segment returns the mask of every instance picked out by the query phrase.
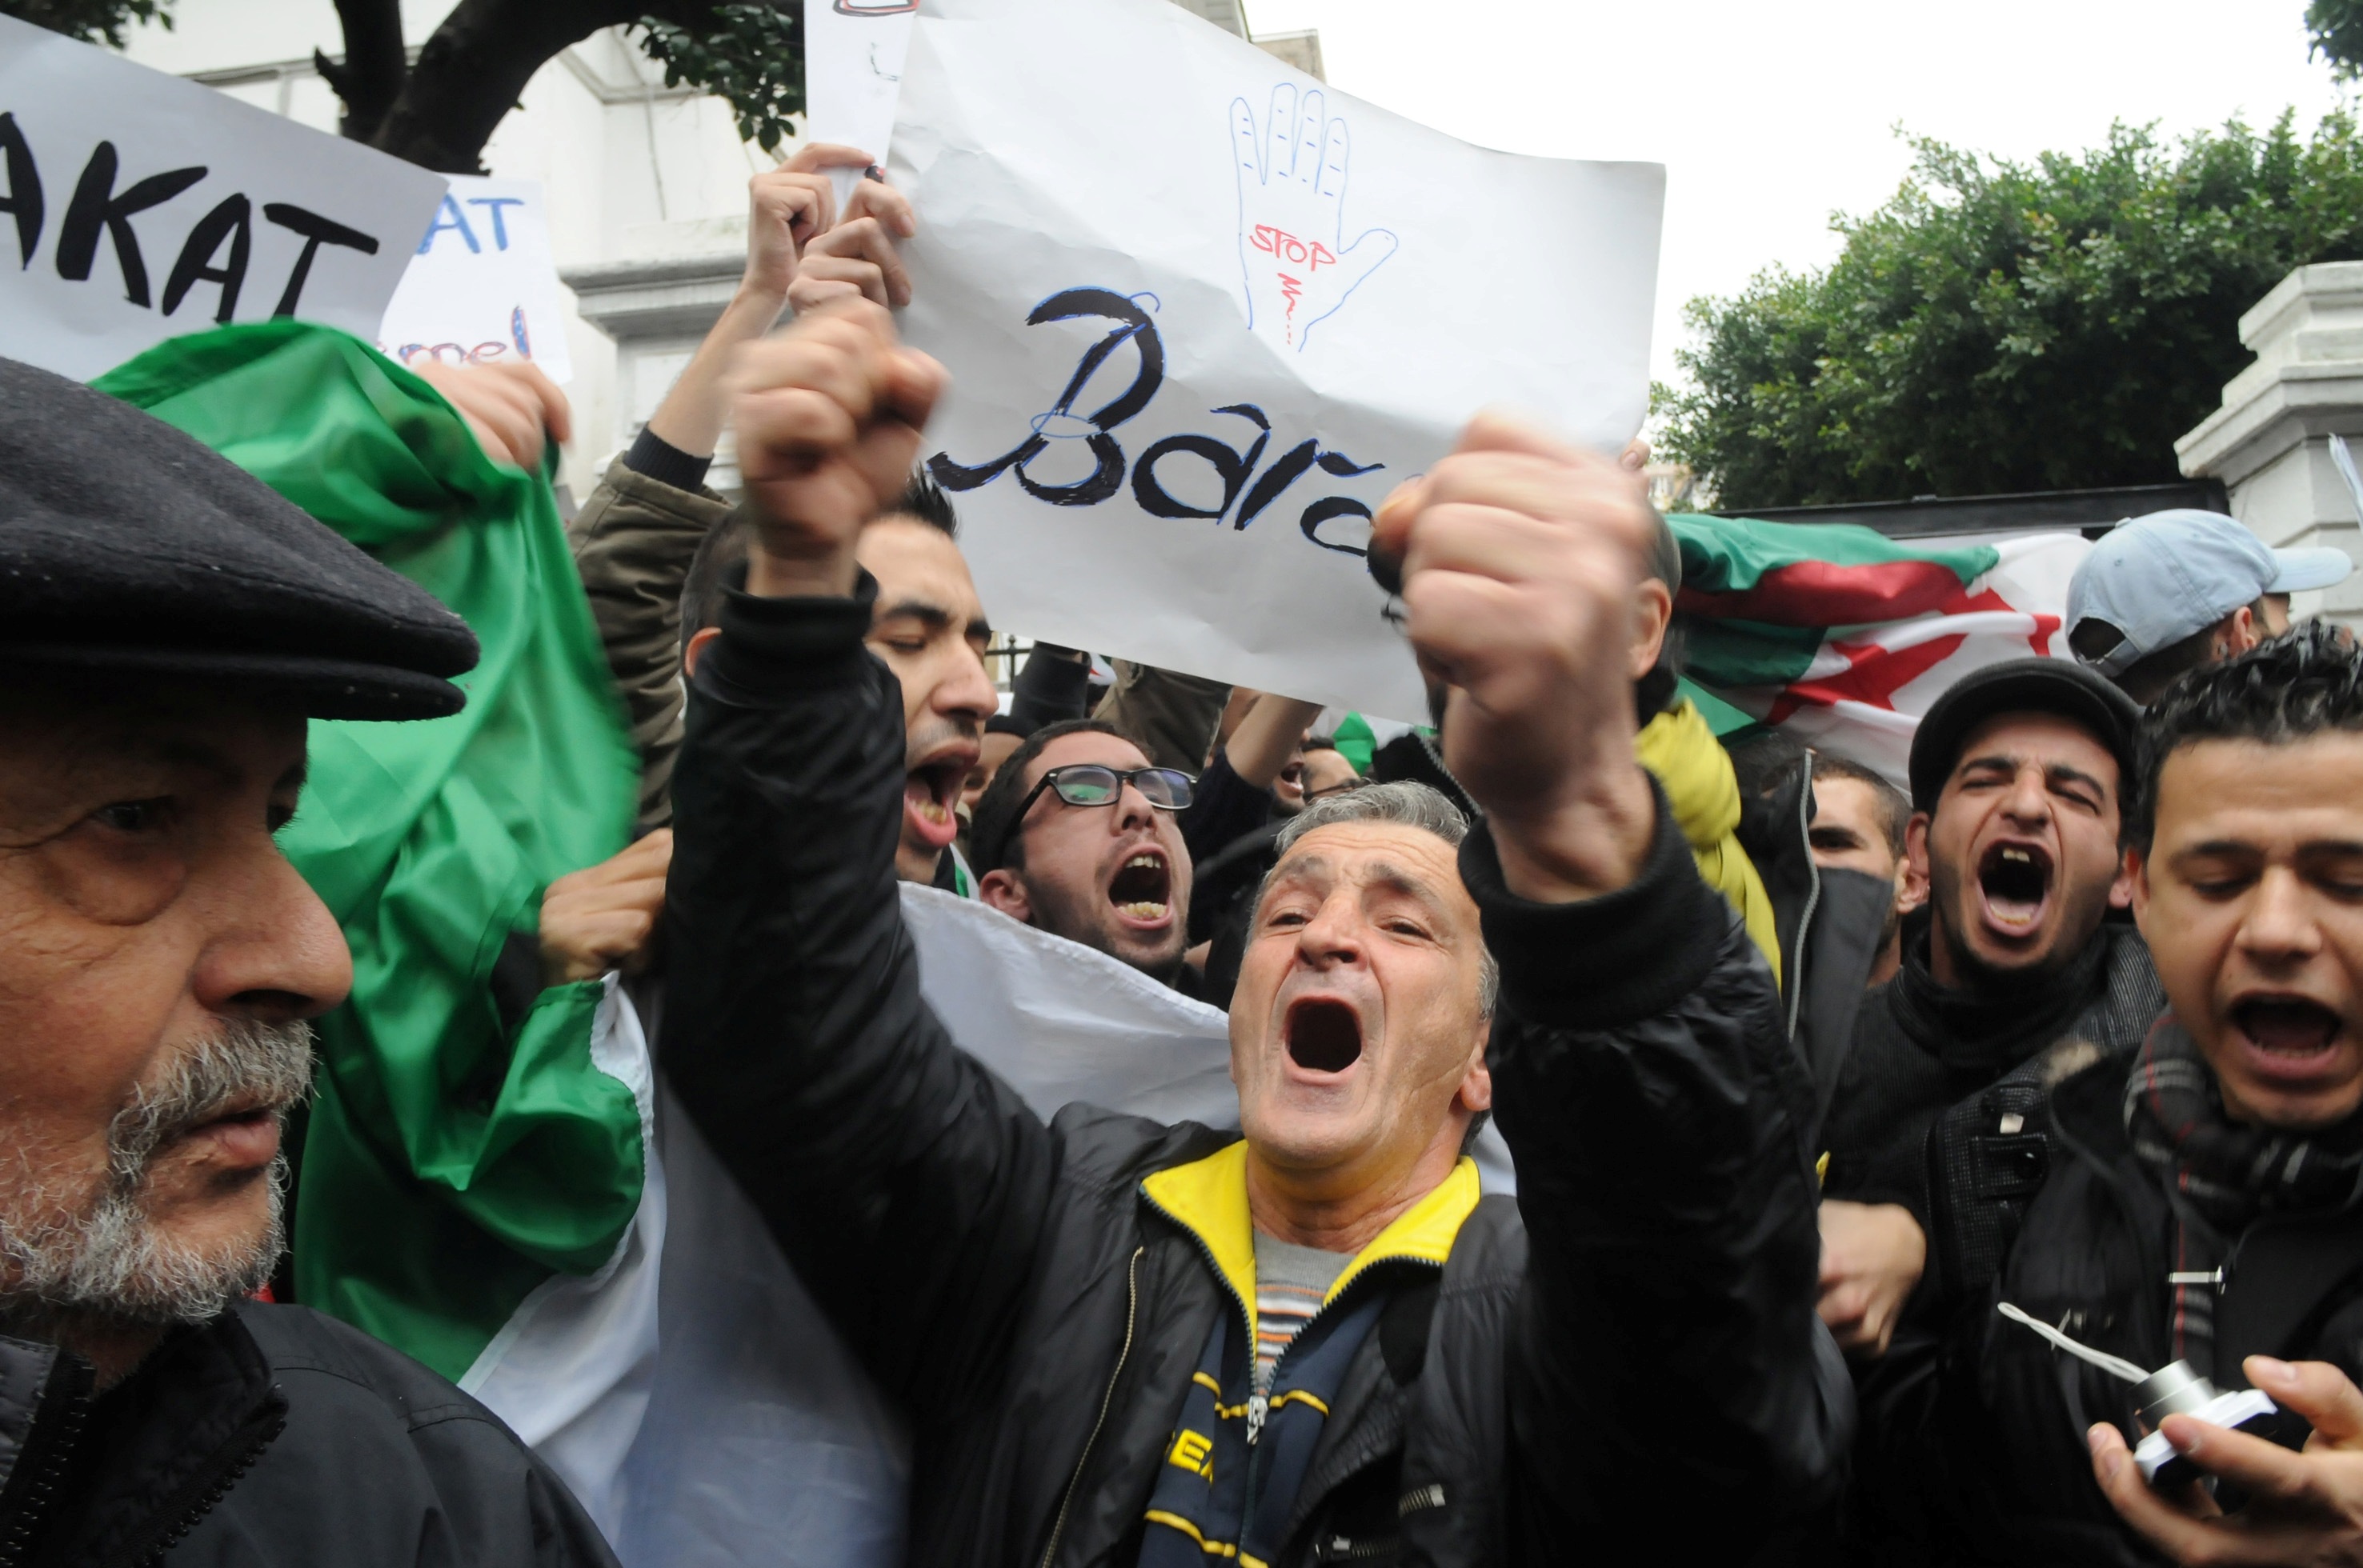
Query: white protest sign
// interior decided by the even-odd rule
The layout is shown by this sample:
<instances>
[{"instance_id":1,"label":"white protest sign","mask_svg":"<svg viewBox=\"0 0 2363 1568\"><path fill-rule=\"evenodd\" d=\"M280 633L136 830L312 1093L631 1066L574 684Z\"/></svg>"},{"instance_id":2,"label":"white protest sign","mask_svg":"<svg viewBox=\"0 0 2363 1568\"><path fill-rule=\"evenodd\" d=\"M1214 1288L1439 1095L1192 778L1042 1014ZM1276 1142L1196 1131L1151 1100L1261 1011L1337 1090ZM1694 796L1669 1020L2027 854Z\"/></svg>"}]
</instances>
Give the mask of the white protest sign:
<instances>
[{"instance_id":1,"label":"white protest sign","mask_svg":"<svg viewBox=\"0 0 2363 1568\"><path fill-rule=\"evenodd\" d=\"M379 327L379 347L406 365L423 360L477 364L529 359L560 383L571 377L558 279L550 250L541 186L537 182L455 175L421 238Z\"/></svg>"},{"instance_id":2,"label":"white protest sign","mask_svg":"<svg viewBox=\"0 0 2363 1568\"><path fill-rule=\"evenodd\" d=\"M1549 160L1481 150L1336 92L1163 0L931 0L914 30L895 131L893 177L914 197L921 226L905 251L915 292L905 335L948 364L955 383L927 432L929 467L961 512L963 548L994 621L1037 637L1399 719L1426 712L1415 667L1360 556L1371 513L1392 486L1438 459L1470 414L1492 403L1523 408L1576 439L1615 452L1644 416L1663 168Z\"/></svg>"},{"instance_id":3,"label":"white protest sign","mask_svg":"<svg viewBox=\"0 0 2363 1568\"><path fill-rule=\"evenodd\" d=\"M860 148L882 164L887 157L895 118L900 81L919 0L804 0L806 113L804 141L838 143ZM864 172L858 168L830 171L840 208Z\"/></svg>"},{"instance_id":4,"label":"white protest sign","mask_svg":"<svg viewBox=\"0 0 2363 1568\"><path fill-rule=\"evenodd\" d=\"M445 185L445 177L17 19L0 20L0 353L86 381L170 337L288 314L371 337Z\"/></svg>"}]
</instances>

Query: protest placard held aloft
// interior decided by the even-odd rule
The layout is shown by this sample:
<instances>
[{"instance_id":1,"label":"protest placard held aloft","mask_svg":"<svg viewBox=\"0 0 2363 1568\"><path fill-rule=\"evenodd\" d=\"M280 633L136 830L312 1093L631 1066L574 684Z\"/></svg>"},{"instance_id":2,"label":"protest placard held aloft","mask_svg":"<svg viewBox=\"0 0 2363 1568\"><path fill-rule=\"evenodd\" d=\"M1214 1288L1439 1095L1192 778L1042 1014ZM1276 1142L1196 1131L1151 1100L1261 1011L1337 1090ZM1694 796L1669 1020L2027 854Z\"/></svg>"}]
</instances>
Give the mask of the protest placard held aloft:
<instances>
[{"instance_id":1,"label":"protest placard held aloft","mask_svg":"<svg viewBox=\"0 0 2363 1568\"><path fill-rule=\"evenodd\" d=\"M445 177L19 20L0 16L0 353L87 381L168 337L228 324L296 315L371 336L445 188Z\"/></svg>"},{"instance_id":2,"label":"protest placard held aloft","mask_svg":"<svg viewBox=\"0 0 2363 1568\"><path fill-rule=\"evenodd\" d=\"M1339 93L1163 0L932 0L918 12L904 69L891 167L920 213L905 334L949 366L953 388L929 429L930 469L960 505L964 548L995 622L1058 642L1403 719L1425 712L1416 668L1360 558L1370 517L1390 488L1443 456L1467 417L1490 403L1521 406L1572 436L1614 452L1636 432L1647 406L1648 339L1663 192L1661 166L1528 158L1478 149Z\"/></svg>"}]
</instances>

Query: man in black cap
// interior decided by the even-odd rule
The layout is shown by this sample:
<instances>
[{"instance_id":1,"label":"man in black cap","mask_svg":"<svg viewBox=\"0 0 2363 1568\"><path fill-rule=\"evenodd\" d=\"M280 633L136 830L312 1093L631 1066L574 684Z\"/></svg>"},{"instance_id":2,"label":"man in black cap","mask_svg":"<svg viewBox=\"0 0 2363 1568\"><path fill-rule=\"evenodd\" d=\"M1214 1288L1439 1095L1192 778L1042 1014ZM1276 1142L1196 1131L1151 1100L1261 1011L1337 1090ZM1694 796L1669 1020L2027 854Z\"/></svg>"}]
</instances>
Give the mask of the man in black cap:
<instances>
[{"instance_id":1,"label":"man in black cap","mask_svg":"<svg viewBox=\"0 0 2363 1568\"><path fill-rule=\"evenodd\" d=\"M1930 889L1925 911L1907 925L1900 972L1865 1000L1827 1119L1823 1314L1844 1346L1858 1354L1881 1354L1929 1264L1928 1168L1930 1132L1947 1108L1995 1095L2030 1098L2061 1068L2049 1054L2129 1053L2164 1003L2147 951L2133 926L2105 920L2131 899L2119 834L2139 709L2102 677L2065 660L2028 657L1977 670L1945 693L1921 721L1908 762L1914 811L1905 837L1913 871ZM2006 1110L1997 1108L1986 1133L2015 1138ZM2025 1165L2020 1150L2014 1143L1999 1157Z\"/></svg>"},{"instance_id":2,"label":"man in black cap","mask_svg":"<svg viewBox=\"0 0 2363 1568\"><path fill-rule=\"evenodd\" d=\"M488 1411L438 1376L354 1330L300 1308L255 1303L283 1244L281 1126L310 1083L309 1020L342 1000L352 977L342 933L272 840L298 807L308 717L407 720L458 712L476 640L449 611L209 450L150 416L49 373L0 359L0 1139L14 1159L0 1185L0 1551L10 1561L408 1562L612 1562L603 1541L563 1487Z\"/></svg>"}]
</instances>

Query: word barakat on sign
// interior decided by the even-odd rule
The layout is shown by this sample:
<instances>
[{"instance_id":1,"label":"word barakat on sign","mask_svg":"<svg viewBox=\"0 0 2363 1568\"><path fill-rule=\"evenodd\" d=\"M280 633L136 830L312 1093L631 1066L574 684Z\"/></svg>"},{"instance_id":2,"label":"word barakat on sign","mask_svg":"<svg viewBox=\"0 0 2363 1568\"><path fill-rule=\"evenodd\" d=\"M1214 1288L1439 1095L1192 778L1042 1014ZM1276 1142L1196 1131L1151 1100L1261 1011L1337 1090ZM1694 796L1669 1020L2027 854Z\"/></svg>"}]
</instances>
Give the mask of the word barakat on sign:
<instances>
[{"instance_id":1,"label":"word barakat on sign","mask_svg":"<svg viewBox=\"0 0 2363 1568\"><path fill-rule=\"evenodd\" d=\"M152 309L149 273L133 221L137 215L172 201L206 178L209 168L196 164L147 176L117 191L121 160L114 142L102 139L84 162L57 230L52 259L58 277L73 282L90 280L102 239L110 240L128 304ZM218 289L215 323L230 323L247 277L253 238L253 202L242 191L224 196L190 229L166 278L161 295L162 314L172 316L198 282L213 282ZM29 270L44 233L49 205L34 151L12 112L0 113L0 168L6 168L6 192L0 207L14 219L21 270ZM304 240L272 308L273 316L294 315L316 257L323 245L376 254L379 239L291 203L265 202L260 208L264 221L293 232Z\"/></svg>"},{"instance_id":2,"label":"word barakat on sign","mask_svg":"<svg viewBox=\"0 0 2363 1568\"><path fill-rule=\"evenodd\" d=\"M1005 453L968 466L939 451L929 458L929 471L945 491L974 491L1009 471L1028 494L1052 506L1091 507L1115 497L1125 485L1128 459L1114 431L1147 408L1163 383L1166 350L1143 300L1155 305L1155 295L1126 296L1108 289L1085 286L1060 291L1037 305L1026 318L1030 325L1097 316L1113 322L1111 329L1088 348L1052 408L1030 419L1031 432ZM1243 449L1204 434L1172 435L1149 445L1129 467L1132 495L1142 512L1158 518L1229 521L1234 530L1244 530L1296 482L1315 469L1342 479L1380 471L1384 464L1360 462L1307 437L1288 447L1258 475L1257 469L1271 442L1272 423L1259 405L1242 403L1214 407L1209 413L1243 420L1258 432ZM1344 516L1370 521L1370 506L1350 496L1334 495L1314 500L1298 516L1303 536L1322 548L1360 558L1362 547L1322 535L1322 526ZM1073 406L1110 356L1126 341L1136 345L1139 368L1126 389L1090 414L1077 414ZM1197 506L1170 493L1159 467L1185 457L1207 463L1222 485L1219 502ZM1036 460L1065 442L1081 442L1093 459L1091 472L1071 481L1048 482L1031 472Z\"/></svg>"}]
</instances>

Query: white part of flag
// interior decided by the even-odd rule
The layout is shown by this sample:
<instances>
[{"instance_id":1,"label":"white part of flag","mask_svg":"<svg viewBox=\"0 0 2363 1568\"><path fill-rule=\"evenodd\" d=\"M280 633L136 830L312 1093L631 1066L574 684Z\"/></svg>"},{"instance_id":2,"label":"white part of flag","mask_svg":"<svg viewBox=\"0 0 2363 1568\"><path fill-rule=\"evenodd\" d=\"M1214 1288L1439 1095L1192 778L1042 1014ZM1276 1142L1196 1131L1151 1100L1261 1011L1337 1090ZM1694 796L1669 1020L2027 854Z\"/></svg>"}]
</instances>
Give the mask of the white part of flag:
<instances>
[{"instance_id":1,"label":"white part of flag","mask_svg":"<svg viewBox=\"0 0 2363 1568\"><path fill-rule=\"evenodd\" d=\"M1426 712L1416 668L1359 553L1370 513L1393 485L1435 463L1481 407L1508 404L1575 440L1614 452L1643 417L1663 185L1662 166L1526 158L1477 148L1333 90L1165 0L927 0L906 60L891 168L918 212L904 333L952 371L926 447L963 519L962 547L995 621L1039 637L1408 722Z\"/></svg>"}]
</instances>

